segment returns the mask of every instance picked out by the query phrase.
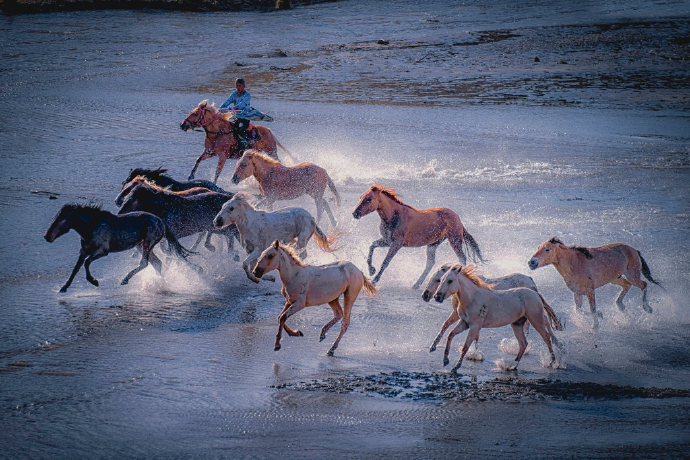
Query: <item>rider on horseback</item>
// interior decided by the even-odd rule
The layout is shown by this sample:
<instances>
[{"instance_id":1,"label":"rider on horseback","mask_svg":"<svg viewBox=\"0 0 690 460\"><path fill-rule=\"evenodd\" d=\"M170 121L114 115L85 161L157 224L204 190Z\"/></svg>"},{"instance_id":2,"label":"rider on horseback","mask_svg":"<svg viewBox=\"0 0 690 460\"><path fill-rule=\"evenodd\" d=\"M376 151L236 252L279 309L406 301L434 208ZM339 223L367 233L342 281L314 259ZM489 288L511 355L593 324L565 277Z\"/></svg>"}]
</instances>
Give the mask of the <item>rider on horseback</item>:
<instances>
[{"instance_id":1,"label":"rider on horseback","mask_svg":"<svg viewBox=\"0 0 690 460\"><path fill-rule=\"evenodd\" d=\"M237 141L235 151L238 153L248 148L247 130L250 119L256 119L266 121L273 121L272 117L262 113L251 107L251 96L249 92L245 90L245 82L243 78L238 78L235 82L236 89L224 103L220 107L220 112L232 110L235 111L236 122L234 124L233 133Z\"/></svg>"}]
</instances>

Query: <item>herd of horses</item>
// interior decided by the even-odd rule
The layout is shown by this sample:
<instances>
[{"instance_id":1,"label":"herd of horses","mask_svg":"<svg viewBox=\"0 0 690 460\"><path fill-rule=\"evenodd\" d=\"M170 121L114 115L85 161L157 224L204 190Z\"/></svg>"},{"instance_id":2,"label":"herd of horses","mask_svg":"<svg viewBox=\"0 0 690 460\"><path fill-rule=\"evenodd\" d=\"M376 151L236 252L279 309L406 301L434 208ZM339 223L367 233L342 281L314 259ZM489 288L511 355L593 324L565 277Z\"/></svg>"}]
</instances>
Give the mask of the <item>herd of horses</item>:
<instances>
[{"instance_id":1,"label":"herd of horses","mask_svg":"<svg viewBox=\"0 0 690 460\"><path fill-rule=\"evenodd\" d=\"M215 233L227 241L228 254L233 254L236 239L247 255L241 265L250 281L275 280L269 273L276 270L281 281L285 304L279 316L274 350L280 349L282 329L290 336L302 336L285 322L304 307L329 304L334 316L322 327L319 340L324 340L329 329L340 321L342 329L327 354L332 356L349 325L352 306L361 291L374 296L377 282L397 252L404 247L426 247L426 265L412 288L418 289L434 266L437 247L447 239L459 262L448 263L435 270L422 294L423 301L451 299L453 309L429 348L433 352L447 330L456 323L447 338L443 361L446 366L453 337L467 329L468 334L453 372L458 370L471 344L478 341L480 329L511 325L519 346L516 367L527 347L526 334L531 324L545 342L553 365L556 359L552 345L560 346L552 330L563 330L562 324L529 276L517 273L490 279L477 274L475 265L467 266L467 255L476 263L484 260L478 244L451 208L417 209L402 202L393 189L374 184L365 191L351 213L356 220L376 211L380 218L380 238L371 243L366 261L371 281L349 260L322 265L305 265L306 247L312 236L318 248L332 254L339 238L335 218L323 195L328 187L340 207L341 198L326 170L310 162L285 167L276 157L278 143L268 128L252 126L254 143L238 158L232 178L234 185L253 175L260 189L259 204L253 204L256 197L246 192L230 193L215 184L225 162L236 151L231 119L202 100L181 123L182 130L201 128L206 132L205 147L186 182L169 177L164 169L132 169L115 200L120 209L116 215L93 205L64 204L43 237L50 243L73 228L81 236L81 247L76 265L60 292L66 291L83 264L88 282L99 286L89 269L92 262L110 253L136 248L141 254L140 264L124 277L123 285L150 263L159 274L163 265L152 249L165 238L167 253L189 263L196 271L203 268L189 260L204 237L207 250L215 251L210 238ZM652 313L647 298L647 280L658 285L639 251L621 242L593 248L567 246L556 237L542 243L527 264L531 270L552 264L574 294L576 309L582 310L582 296L587 296L595 330L598 326L594 289L611 282L622 288L615 304L623 311L623 298L633 285L642 290L643 310ZM316 202L317 218L303 208L293 207L271 210L276 201L296 199L307 194ZM201 160L215 156L219 158L214 182L192 179ZM372 261L374 249L387 246L388 251L377 273ZM318 226L324 210L334 229L328 234ZM187 250L178 239L197 234L197 241Z\"/></svg>"}]
</instances>

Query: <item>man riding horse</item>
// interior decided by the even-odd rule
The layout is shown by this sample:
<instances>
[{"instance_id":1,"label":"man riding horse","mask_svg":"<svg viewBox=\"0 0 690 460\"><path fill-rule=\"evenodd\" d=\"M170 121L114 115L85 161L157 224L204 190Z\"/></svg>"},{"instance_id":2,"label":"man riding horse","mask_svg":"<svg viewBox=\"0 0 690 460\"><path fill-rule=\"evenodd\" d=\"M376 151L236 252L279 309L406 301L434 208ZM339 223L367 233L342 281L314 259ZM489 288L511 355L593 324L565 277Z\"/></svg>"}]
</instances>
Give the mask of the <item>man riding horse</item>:
<instances>
[{"instance_id":1,"label":"man riding horse","mask_svg":"<svg viewBox=\"0 0 690 460\"><path fill-rule=\"evenodd\" d=\"M235 82L236 89L224 103L220 107L220 112L234 111L236 120L233 129L233 133L237 141L234 154L240 156L243 151L250 147L247 137L247 131L250 119L266 121L273 121L272 117L262 113L251 107L251 95L245 88L245 82L243 78L238 78Z\"/></svg>"}]
</instances>

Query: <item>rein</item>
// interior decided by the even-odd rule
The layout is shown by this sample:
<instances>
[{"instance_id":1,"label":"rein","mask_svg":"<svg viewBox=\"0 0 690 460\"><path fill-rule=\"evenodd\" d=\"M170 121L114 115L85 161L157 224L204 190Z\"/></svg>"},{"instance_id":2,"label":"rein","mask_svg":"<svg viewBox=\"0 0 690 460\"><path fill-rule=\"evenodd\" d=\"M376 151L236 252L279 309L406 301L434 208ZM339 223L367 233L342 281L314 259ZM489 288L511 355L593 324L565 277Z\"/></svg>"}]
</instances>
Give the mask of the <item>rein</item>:
<instances>
[{"instance_id":1,"label":"rein","mask_svg":"<svg viewBox=\"0 0 690 460\"><path fill-rule=\"evenodd\" d=\"M217 119L222 117L221 113L217 112L212 116L210 120L204 121L207 110L205 106L202 113L199 116L197 120L192 124L192 122L188 120L189 117L185 120L190 122L194 128L193 131L202 132L202 131L195 128L204 128L203 131L208 134L232 134L232 131L209 131L205 128L212 123Z\"/></svg>"}]
</instances>

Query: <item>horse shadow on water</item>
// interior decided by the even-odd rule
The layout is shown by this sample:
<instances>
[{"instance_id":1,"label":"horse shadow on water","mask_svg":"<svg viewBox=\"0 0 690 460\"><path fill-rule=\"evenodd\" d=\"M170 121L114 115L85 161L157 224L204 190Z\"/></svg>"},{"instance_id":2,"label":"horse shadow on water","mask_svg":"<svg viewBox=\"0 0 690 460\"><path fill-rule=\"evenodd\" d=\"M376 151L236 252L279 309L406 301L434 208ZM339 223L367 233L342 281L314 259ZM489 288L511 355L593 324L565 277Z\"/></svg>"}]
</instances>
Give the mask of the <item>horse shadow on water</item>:
<instances>
[{"instance_id":1,"label":"horse shadow on water","mask_svg":"<svg viewBox=\"0 0 690 460\"><path fill-rule=\"evenodd\" d=\"M84 265L87 280L95 286L100 285L90 272L90 266L92 262L112 252L119 252L138 247L143 255L139 266L130 271L120 283L126 285L132 277L151 263L156 271L160 274L163 262L152 252L157 243L165 236L171 249L181 258L186 259L191 252L181 245L176 237L159 217L146 212L134 212L124 215L115 215L96 206L88 205L68 204L63 206L44 235L45 240L52 243L55 239L73 229L81 236L81 247L77 262L69 278L59 292L66 292L80 268Z\"/></svg>"}]
</instances>

